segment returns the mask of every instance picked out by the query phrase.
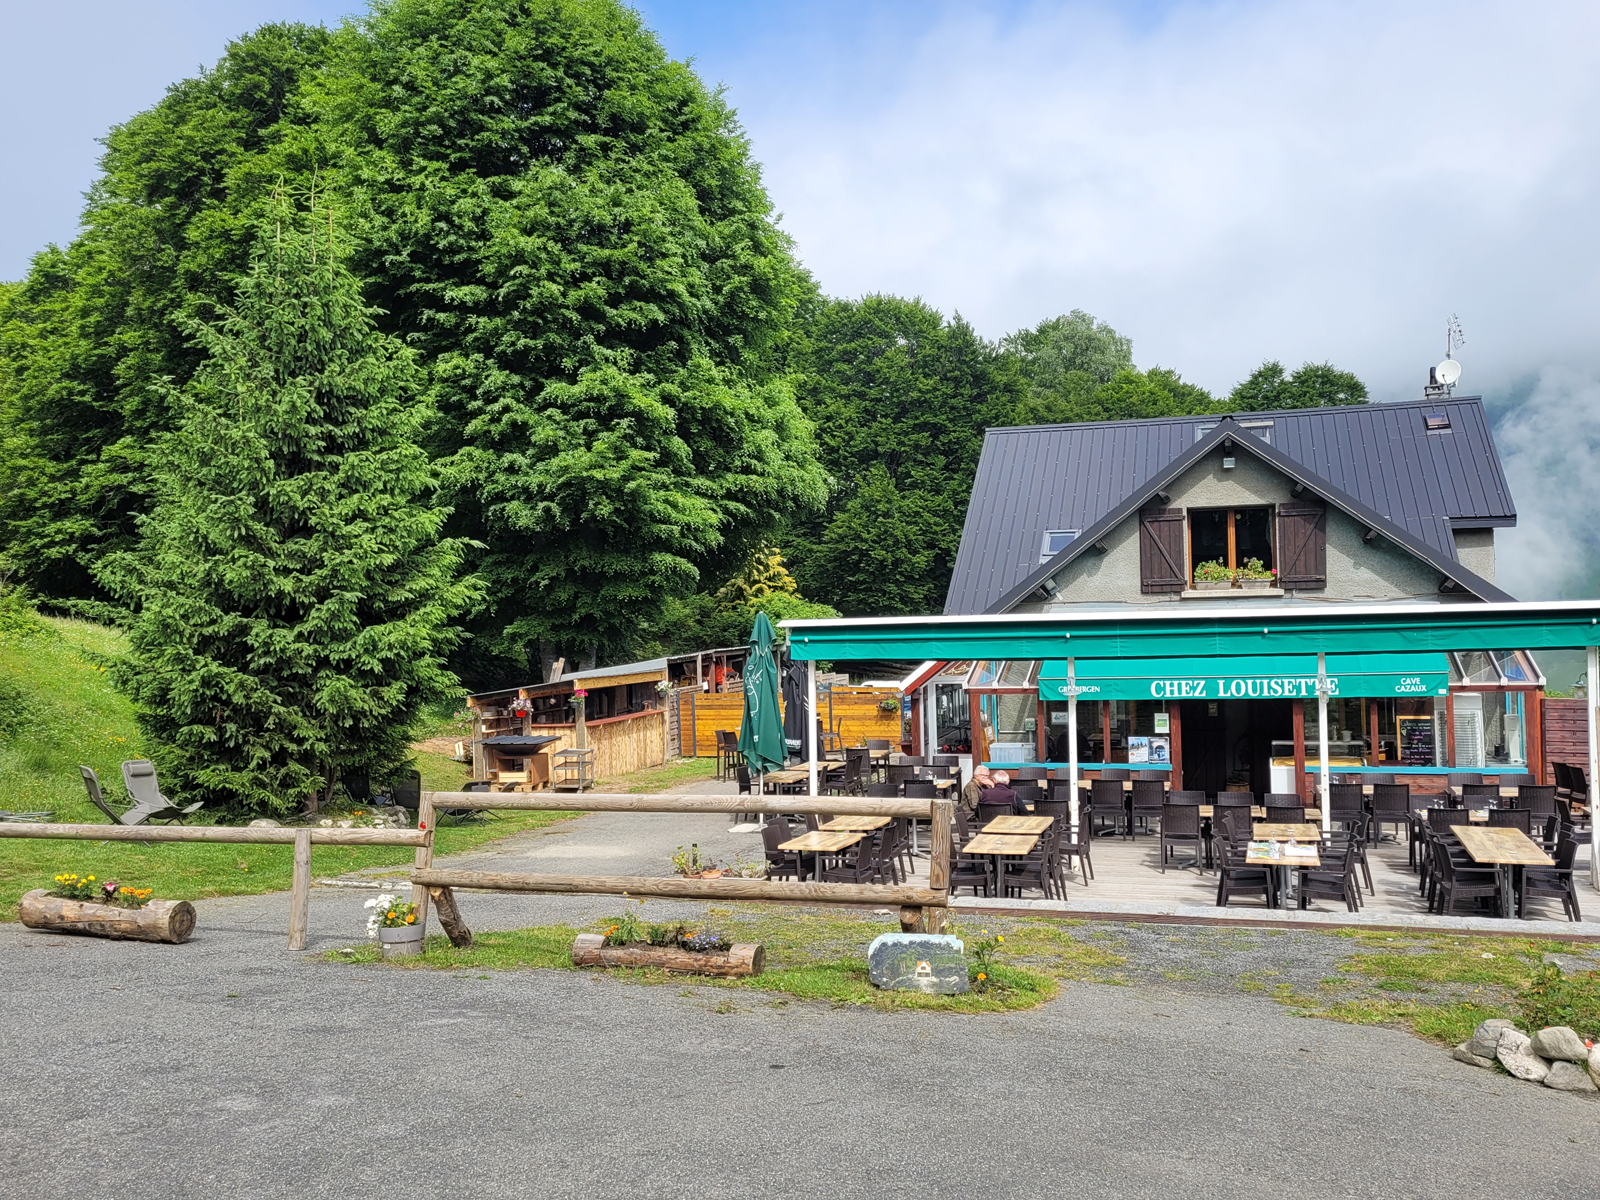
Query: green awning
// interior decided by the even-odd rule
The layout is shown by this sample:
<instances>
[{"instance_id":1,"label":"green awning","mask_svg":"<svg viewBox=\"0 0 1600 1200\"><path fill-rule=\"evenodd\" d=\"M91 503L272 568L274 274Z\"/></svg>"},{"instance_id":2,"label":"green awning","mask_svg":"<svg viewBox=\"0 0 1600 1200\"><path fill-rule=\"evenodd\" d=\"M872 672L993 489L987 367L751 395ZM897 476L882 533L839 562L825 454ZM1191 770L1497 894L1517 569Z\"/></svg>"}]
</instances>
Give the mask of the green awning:
<instances>
[{"instance_id":1,"label":"green awning","mask_svg":"<svg viewBox=\"0 0 1600 1200\"><path fill-rule=\"evenodd\" d=\"M1095 700L1264 699L1288 698L1315 699L1318 663L1315 655L1265 655L1259 656L1155 659L1075 660L1075 676L1079 698ZM1448 659L1442 654L1421 652L1405 654L1330 654L1325 657L1331 697L1412 697L1446 695L1449 678ZM1047 701L1069 698L1067 661L1056 660L1045 663L1039 674L1039 695Z\"/></svg>"}]
</instances>

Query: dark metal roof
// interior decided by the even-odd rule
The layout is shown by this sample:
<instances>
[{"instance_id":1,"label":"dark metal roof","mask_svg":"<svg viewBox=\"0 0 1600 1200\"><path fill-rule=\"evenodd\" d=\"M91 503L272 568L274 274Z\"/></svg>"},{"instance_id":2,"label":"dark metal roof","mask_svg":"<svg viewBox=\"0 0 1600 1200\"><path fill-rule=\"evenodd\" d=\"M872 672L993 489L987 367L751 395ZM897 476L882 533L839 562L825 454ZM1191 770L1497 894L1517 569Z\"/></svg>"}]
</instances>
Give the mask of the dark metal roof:
<instances>
[{"instance_id":1,"label":"dark metal roof","mask_svg":"<svg viewBox=\"0 0 1600 1200\"><path fill-rule=\"evenodd\" d=\"M987 431L945 607L946 614L983 613L1037 572L1045 531L1059 529L1089 530L1195 446L1221 416L1192 417L995 429ZM1454 529L1515 525L1516 514L1479 397L1235 414L1235 421L1271 421L1270 447L1286 459L1433 552L1428 557L1455 562ZM1427 432L1423 417L1436 412L1449 416L1449 432Z\"/></svg>"},{"instance_id":2,"label":"dark metal roof","mask_svg":"<svg viewBox=\"0 0 1600 1200\"><path fill-rule=\"evenodd\" d=\"M560 740L560 735L499 735L480 740L483 746L505 749L533 749Z\"/></svg>"}]
</instances>

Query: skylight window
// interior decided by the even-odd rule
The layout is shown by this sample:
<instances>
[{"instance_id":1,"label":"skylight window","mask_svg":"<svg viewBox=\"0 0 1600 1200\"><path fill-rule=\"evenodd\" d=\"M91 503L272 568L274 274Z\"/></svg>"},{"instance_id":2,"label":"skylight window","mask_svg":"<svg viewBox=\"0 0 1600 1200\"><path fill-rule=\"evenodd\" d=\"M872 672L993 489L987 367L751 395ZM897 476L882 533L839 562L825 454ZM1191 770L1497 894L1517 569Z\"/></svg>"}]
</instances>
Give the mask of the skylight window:
<instances>
[{"instance_id":1,"label":"skylight window","mask_svg":"<svg viewBox=\"0 0 1600 1200\"><path fill-rule=\"evenodd\" d=\"M1064 530L1049 530L1044 535L1039 560L1041 564L1047 562L1063 550L1078 536L1081 531L1077 529L1068 529Z\"/></svg>"},{"instance_id":2,"label":"skylight window","mask_svg":"<svg viewBox=\"0 0 1600 1200\"><path fill-rule=\"evenodd\" d=\"M1424 415L1425 428L1428 432L1447 431L1451 430L1450 414L1442 412L1440 413L1428 413Z\"/></svg>"}]
</instances>

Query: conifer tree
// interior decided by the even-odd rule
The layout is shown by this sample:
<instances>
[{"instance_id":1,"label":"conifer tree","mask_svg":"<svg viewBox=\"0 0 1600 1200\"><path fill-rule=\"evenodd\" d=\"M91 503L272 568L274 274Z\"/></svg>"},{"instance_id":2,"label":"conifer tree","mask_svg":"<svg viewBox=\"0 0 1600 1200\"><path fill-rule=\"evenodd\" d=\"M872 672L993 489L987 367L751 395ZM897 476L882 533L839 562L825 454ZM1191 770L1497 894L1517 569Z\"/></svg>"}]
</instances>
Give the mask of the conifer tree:
<instances>
[{"instance_id":1,"label":"conifer tree","mask_svg":"<svg viewBox=\"0 0 1600 1200\"><path fill-rule=\"evenodd\" d=\"M206 357L191 383L171 396L183 419L161 455L155 509L143 522L139 549L107 557L99 571L103 584L135 609L129 652L117 670L153 742L165 783L188 799L201 798L234 815L281 812L329 795L340 773L357 767L380 772L402 760L418 706L457 687L443 659L460 635L451 623L476 600L477 580L459 577L463 545L439 536L449 511L432 504L436 475L419 443L427 414L411 352L378 330L345 258L334 214L325 207L300 212L280 191L245 275L234 282L235 302L210 323L191 322L188 330Z\"/></svg>"}]
</instances>

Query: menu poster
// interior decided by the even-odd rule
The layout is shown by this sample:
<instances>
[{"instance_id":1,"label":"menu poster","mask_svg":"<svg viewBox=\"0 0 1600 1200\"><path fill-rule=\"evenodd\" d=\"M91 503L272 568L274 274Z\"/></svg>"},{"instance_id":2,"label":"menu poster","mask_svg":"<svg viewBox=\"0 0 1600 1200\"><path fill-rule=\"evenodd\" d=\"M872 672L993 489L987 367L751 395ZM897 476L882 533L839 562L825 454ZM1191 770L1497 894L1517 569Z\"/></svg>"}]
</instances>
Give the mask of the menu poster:
<instances>
[{"instance_id":1,"label":"menu poster","mask_svg":"<svg viewBox=\"0 0 1600 1200\"><path fill-rule=\"evenodd\" d=\"M1399 757L1403 765L1430 766L1436 763L1436 746L1434 721L1431 716L1419 716L1413 717L1399 716L1398 724Z\"/></svg>"},{"instance_id":2,"label":"menu poster","mask_svg":"<svg viewBox=\"0 0 1600 1200\"><path fill-rule=\"evenodd\" d=\"M1139 736L1130 736L1128 740L1128 760L1130 764L1165 764L1170 762L1170 737L1160 736L1153 737Z\"/></svg>"}]
</instances>

